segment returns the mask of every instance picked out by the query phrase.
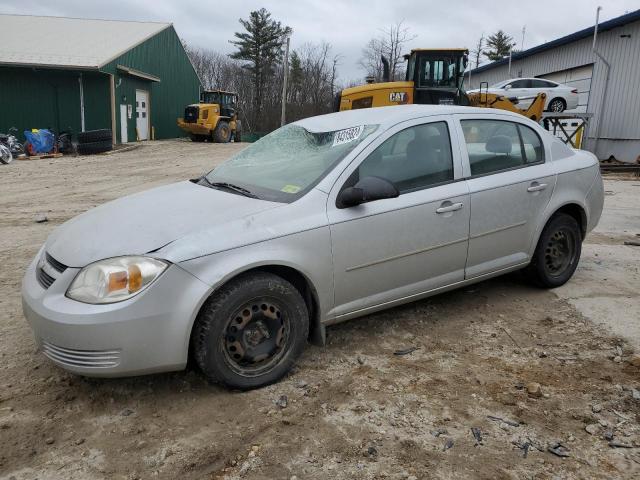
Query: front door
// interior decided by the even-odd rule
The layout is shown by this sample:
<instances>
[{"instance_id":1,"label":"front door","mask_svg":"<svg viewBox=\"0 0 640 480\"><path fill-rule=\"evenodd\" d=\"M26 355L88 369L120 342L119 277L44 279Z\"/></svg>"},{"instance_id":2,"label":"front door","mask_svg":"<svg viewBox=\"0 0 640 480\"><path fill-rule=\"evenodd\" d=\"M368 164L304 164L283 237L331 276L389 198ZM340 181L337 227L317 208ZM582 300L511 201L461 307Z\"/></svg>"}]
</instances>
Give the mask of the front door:
<instances>
[{"instance_id":1,"label":"front door","mask_svg":"<svg viewBox=\"0 0 640 480\"><path fill-rule=\"evenodd\" d=\"M148 115L149 109L149 95L148 91L142 90L136 90L136 124L138 140L149 140L149 119Z\"/></svg>"},{"instance_id":2,"label":"front door","mask_svg":"<svg viewBox=\"0 0 640 480\"><path fill-rule=\"evenodd\" d=\"M396 126L378 142L363 152L364 160L354 162L343 174L334 187L329 198L328 211L334 261L335 307L331 314L338 318L422 294L428 291L463 280L468 238L469 220L468 189L464 181L456 181L462 173L459 150L452 147L450 136L451 129L448 119L438 121L419 119ZM378 176L393 182L400 192L400 197L370 202L350 208L338 208L335 201L339 191L367 176Z\"/></svg>"},{"instance_id":3,"label":"front door","mask_svg":"<svg viewBox=\"0 0 640 480\"><path fill-rule=\"evenodd\" d=\"M128 105L124 104L120 104L120 125L121 139L121 143L128 143L128 129L127 125L128 115Z\"/></svg>"},{"instance_id":4,"label":"front door","mask_svg":"<svg viewBox=\"0 0 640 480\"><path fill-rule=\"evenodd\" d=\"M543 213L549 201L555 185L555 176L551 170L549 163L545 163L545 149L540 137L533 129L521 123L505 120L489 120L485 118L462 118L461 124L466 144L470 171L468 180L471 212L466 278L472 278L529 262L532 241Z\"/></svg>"}]
</instances>

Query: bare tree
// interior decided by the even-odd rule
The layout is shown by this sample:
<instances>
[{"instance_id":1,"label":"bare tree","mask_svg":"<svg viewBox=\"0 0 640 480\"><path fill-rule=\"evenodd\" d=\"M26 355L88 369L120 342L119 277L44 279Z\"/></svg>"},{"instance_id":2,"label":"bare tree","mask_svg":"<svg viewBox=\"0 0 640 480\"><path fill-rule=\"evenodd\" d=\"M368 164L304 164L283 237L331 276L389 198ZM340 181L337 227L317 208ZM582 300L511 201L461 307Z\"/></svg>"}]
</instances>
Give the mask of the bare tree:
<instances>
[{"instance_id":1,"label":"bare tree","mask_svg":"<svg viewBox=\"0 0 640 480\"><path fill-rule=\"evenodd\" d=\"M480 60L481 57L483 53L484 41L484 34L482 34L480 38L479 38L475 48L471 52L472 57L475 61L475 68L478 68Z\"/></svg>"},{"instance_id":2,"label":"bare tree","mask_svg":"<svg viewBox=\"0 0 640 480\"><path fill-rule=\"evenodd\" d=\"M406 44L416 38L416 35L411 34L409 28L404 26L404 21L402 20L383 29L377 37L371 39L363 49L361 58L359 64L365 71L367 76L373 77L375 81L381 81L383 76L383 65L381 60L381 56L385 56L389 62L390 72L390 80L402 79L403 75L404 54L403 49Z\"/></svg>"},{"instance_id":3,"label":"bare tree","mask_svg":"<svg viewBox=\"0 0 640 480\"><path fill-rule=\"evenodd\" d=\"M256 86L254 72L246 68L246 61L235 59L214 50L192 47L183 42L184 46L199 77L204 89L219 89L238 93L239 114L244 128L248 131L268 132L280 126L281 90L284 72L282 68L272 68L264 77L264 82L260 87L259 102L260 111L256 107ZM332 111L334 95L341 88L337 84L340 55L333 55L330 43L308 43L291 52L289 68L289 86L287 94L287 104L288 120L294 121L299 119Z\"/></svg>"}]
</instances>

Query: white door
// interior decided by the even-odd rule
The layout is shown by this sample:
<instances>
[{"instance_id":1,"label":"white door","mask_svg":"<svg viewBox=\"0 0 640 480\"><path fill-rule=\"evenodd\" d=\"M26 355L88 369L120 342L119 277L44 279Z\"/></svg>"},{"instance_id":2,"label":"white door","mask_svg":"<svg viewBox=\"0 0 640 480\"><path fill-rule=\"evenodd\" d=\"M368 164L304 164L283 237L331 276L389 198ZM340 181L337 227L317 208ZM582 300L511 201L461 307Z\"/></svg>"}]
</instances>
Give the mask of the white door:
<instances>
[{"instance_id":1,"label":"white door","mask_svg":"<svg viewBox=\"0 0 640 480\"><path fill-rule=\"evenodd\" d=\"M136 125L138 136L138 140L149 140L149 119L148 115L149 109L149 92L142 90L136 90Z\"/></svg>"},{"instance_id":2,"label":"white door","mask_svg":"<svg viewBox=\"0 0 640 480\"><path fill-rule=\"evenodd\" d=\"M121 143L128 143L128 133L127 124L128 106L125 104L120 104L120 121L121 139Z\"/></svg>"}]
</instances>

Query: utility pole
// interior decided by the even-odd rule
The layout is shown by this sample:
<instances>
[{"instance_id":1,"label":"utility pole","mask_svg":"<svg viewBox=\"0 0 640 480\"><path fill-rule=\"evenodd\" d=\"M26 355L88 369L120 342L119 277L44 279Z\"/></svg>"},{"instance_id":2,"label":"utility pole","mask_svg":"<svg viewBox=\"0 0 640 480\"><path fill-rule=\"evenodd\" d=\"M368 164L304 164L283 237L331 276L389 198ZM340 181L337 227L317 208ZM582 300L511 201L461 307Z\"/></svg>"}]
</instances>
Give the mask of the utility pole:
<instances>
[{"instance_id":1,"label":"utility pole","mask_svg":"<svg viewBox=\"0 0 640 480\"><path fill-rule=\"evenodd\" d=\"M287 35L286 40L285 52L283 65L284 69L283 76L282 101L281 108L281 126L284 126L286 123L286 97L287 93L288 71L288 62L290 41L290 37L291 36Z\"/></svg>"},{"instance_id":2,"label":"utility pole","mask_svg":"<svg viewBox=\"0 0 640 480\"><path fill-rule=\"evenodd\" d=\"M522 32L522 37L520 51L524 51L524 42L526 29L526 25L523 25Z\"/></svg>"}]
</instances>

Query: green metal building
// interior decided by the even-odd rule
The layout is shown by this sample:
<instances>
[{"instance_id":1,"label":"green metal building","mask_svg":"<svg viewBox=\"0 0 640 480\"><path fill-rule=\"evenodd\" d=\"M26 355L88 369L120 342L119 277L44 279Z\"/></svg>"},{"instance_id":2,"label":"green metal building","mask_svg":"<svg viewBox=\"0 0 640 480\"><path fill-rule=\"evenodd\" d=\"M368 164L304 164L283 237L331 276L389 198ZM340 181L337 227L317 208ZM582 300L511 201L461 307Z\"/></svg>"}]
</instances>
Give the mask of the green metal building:
<instances>
[{"instance_id":1,"label":"green metal building","mask_svg":"<svg viewBox=\"0 0 640 480\"><path fill-rule=\"evenodd\" d=\"M169 23L135 22L13 15L0 15L0 30L3 34L0 46L0 132L7 132L10 127L17 127L20 133L33 128L51 128L59 132L70 128L75 132L107 128L114 132L114 143L124 143L139 140L172 138L184 135L175 122L182 116L186 105L199 102L200 81L173 26Z\"/></svg>"}]
</instances>

